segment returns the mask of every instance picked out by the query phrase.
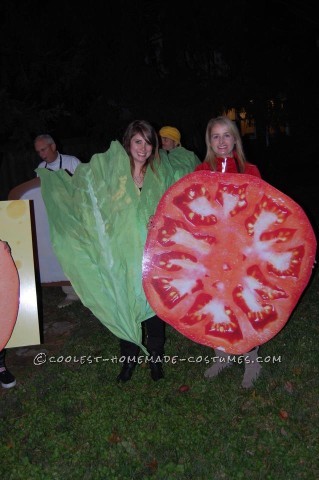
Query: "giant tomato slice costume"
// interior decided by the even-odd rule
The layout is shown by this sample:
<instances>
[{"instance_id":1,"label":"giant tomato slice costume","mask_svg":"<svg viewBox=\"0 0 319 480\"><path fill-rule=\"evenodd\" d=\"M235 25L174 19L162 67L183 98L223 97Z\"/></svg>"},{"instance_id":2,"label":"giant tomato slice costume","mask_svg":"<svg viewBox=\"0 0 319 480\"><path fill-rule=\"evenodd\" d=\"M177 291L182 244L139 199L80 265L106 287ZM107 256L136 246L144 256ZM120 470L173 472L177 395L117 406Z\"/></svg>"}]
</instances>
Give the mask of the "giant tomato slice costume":
<instances>
[{"instance_id":1,"label":"giant tomato slice costume","mask_svg":"<svg viewBox=\"0 0 319 480\"><path fill-rule=\"evenodd\" d=\"M19 292L20 286L18 273L10 252L8 248L5 247L5 242L0 241L0 270L1 274L0 279L0 350L2 350L6 345L10 338L16 322L19 306Z\"/></svg>"},{"instance_id":2,"label":"giant tomato slice costume","mask_svg":"<svg viewBox=\"0 0 319 480\"><path fill-rule=\"evenodd\" d=\"M148 301L156 314L184 335L196 342L235 354L242 354L274 337L285 325L309 281L315 260L316 240L312 227L302 208L290 198L261 179L251 175L219 173L200 171L185 176L169 188L160 201L153 222L154 227L149 231L144 251L143 264L143 285Z\"/></svg>"}]
</instances>

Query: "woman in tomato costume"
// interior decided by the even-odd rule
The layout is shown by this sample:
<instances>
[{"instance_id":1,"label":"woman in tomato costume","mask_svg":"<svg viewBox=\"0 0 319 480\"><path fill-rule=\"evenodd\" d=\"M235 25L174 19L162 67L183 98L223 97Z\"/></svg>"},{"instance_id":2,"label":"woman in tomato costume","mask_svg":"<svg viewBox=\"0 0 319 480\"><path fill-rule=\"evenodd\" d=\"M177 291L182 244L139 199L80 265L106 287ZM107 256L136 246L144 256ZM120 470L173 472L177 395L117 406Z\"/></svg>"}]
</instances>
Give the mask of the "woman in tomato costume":
<instances>
[{"instance_id":1,"label":"woman in tomato costume","mask_svg":"<svg viewBox=\"0 0 319 480\"><path fill-rule=\"evenodd\" d=\"M225 173L242 173L256 176L261 178L260 172L256 165L249 163L246 159L239 130L234 122L225 116L221 116L210 119L207 126L205 138L207 149L206 156L203 163L196 167L194 171L207 170ZM249 388L253 386L253 382L259 377L261 367L257 360L259 346L244 354L245 360L245 372L242 387ZM232 365L231 355L215 348L216 360L213 366L206 370L204 374L206 378L215 378L223 369Z\"/></svg>"},{"instance_id":2,"label":"woman in tomato costume","mask_svg":"<svg viewBox=\"0 0 319 480\"><path fill-rule=\"evenodd\" d=\"M260 173L256 165L247 162L243 148L241 137L237 127L235 123L227 117L221 116L210 120L207 126L205 138L207 149L206 156L203 163L196 167L194 171L203 170L208 170L226 173L243 173L261 177Z\"/></svg>"}]
</instances>

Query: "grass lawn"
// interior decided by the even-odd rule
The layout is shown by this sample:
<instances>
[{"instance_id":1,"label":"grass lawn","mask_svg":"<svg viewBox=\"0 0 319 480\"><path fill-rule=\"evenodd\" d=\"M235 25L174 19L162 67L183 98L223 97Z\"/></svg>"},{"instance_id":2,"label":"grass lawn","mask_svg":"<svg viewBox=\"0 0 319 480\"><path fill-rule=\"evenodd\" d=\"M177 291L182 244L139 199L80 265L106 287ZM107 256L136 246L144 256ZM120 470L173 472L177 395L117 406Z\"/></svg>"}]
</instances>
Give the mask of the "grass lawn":
<instances>
[{"instance_id":1,"label":"grass lawn","mask_svg":"<svg viewBox=\"0 0 319 480\"><path fill-rule=\"evenodd\" d=\"M63 294L59 288L43 289L44 315L56 315L56 320L74 322L75 329L54 347L43 344L34 349L39 352L44 351L57 362L35 366L31 360L14 371L17 377L17 386L9 391L2 390L0 397L1 432L0 461L0 478L4 480L51 480L196 479L210 480L233 479L302 479L309 480L319 478L318 449L318 290L319 276L317 272L286 326L278 335L259 349L264 360L262 374L253 389L245 390L240 387L244 366L236 364L211 382L202 375L207 367L204 358L213 354L211 349L194 343L167 326L166 355L178 357L178 361L165 363L165 379L156 383L151 380L148 367L142 364L137 368L131 381L119 386L115 380L120 367L112 358L119 355L118 341L80 302L62 311L56 308L57 298ZM81 364L81 356L91 356L92 363L87 359ZM189 391L179 391L180 385L188 385ZM105 361L93 360L101 356Z\"/></svg>"},{"instance_id":2,"label":"grass lawn","mask_svg":"<svg viewBox=\"0 0 319 480\"><path fill-rule=\"evenodd\" d=\"M0 480L241 480L317 480L319 476L318 408L319 370L318 340L319 336L318 306L319 274L317 270L289 321L278 335L259 349L263 360L261 376L251 390L241 388L244 366L237 364L212 381L204 379L205 358L213 356L212 350L189 340L167 325L166 355L178 359L165 364L165 379L155 383L151 380L148 367L143 364L138 366L131 381L119 386L115 380L120 368L115 359L119 354L119 341L79 302L63 310L55 308L63 296L60 288L43 288L44 344L33 347L33 356L14 361L16 348L8 351L7 364L17 378L17 386L9 390L0 389ZM308 182L305 209L311 208L316 230L319 217L316 185L311 190ZM74 327L52 339L47 326L62 323ZM47 362L40 366L34 365L33 360L39 352L46 352ZM291 189L297 199L305 196L301 184ZM190 388L182 393L178 388L185 384Z\"/></svg>"}]
</instances>

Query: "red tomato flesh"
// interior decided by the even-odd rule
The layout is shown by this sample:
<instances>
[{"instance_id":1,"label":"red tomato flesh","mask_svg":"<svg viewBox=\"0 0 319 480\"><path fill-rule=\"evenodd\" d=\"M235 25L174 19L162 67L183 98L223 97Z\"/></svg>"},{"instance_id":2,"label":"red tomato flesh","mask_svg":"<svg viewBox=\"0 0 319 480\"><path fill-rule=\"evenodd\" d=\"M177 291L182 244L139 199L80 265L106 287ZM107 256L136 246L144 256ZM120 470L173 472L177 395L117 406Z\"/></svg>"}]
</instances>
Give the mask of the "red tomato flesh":
<instances>
[{"instance_id":1,"label":"red tomato flesh","mask_svg":"<svg viewBox=\"0 0 319 480\"><path fill-rule=\"evenodd\" d=\"M157 315L181 333L196 342L234 354L242 354L274 337L285 325L309 281L315 260L316 248L316 238L312 227L303 209L289 197L258 177L244 174L233 174L199 171L187 175L171 186L163 196L153 217L153 228L149 230L143 256L143 287L149 303Z\"/></svg>"}]
</instances>

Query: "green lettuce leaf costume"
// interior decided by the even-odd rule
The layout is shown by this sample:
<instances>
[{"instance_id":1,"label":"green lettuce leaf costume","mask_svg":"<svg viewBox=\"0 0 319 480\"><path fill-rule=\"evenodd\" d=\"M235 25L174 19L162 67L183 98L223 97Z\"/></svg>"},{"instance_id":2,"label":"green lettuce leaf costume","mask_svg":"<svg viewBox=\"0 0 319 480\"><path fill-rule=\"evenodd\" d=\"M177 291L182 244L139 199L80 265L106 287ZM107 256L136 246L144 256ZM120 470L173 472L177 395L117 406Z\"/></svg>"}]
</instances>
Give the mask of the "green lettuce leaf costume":
<instances>
[{"instance_id":1,"label":"green lettuce leaf costume","mask_svg":"<svg viewBox=\"0 0 319 480\"><path fill-rule=\"evenodd\" d=\"M65 274L84 305L117 337L137 344L147 353L142 343L141 322L155 315L146 299L142 285L142 259L149 218L155 211L161 197L170 185L186 174L192 172L199 161L195 154L183 148L179 148L169 155L160 149L160 160L155 160L155 171L148 167L145 177L142 192L136 187L131 176L129 158L119 141L113 141L106 152L93 155L89 163L80 164L71 178L63 169L53 172L43 168L35 169L41 180L41 190L48 216L52 246Z\"/></svg>"}]
</instances>

